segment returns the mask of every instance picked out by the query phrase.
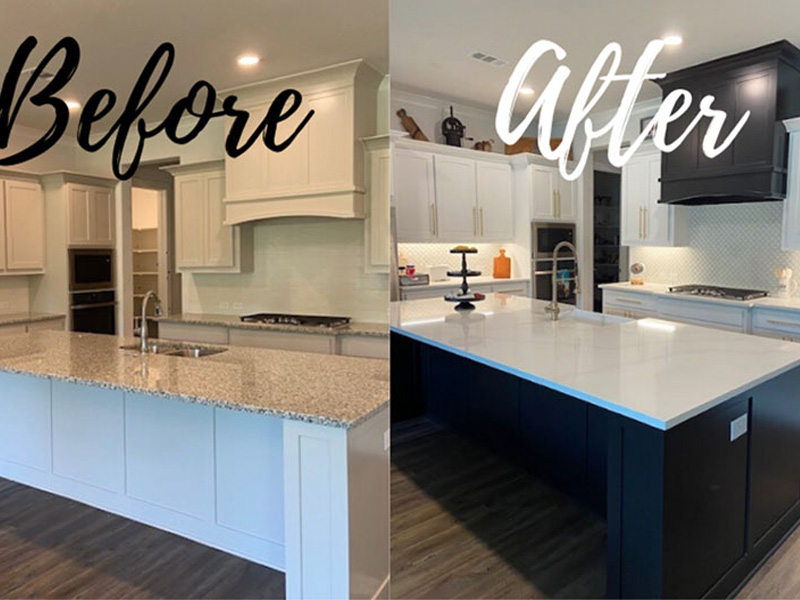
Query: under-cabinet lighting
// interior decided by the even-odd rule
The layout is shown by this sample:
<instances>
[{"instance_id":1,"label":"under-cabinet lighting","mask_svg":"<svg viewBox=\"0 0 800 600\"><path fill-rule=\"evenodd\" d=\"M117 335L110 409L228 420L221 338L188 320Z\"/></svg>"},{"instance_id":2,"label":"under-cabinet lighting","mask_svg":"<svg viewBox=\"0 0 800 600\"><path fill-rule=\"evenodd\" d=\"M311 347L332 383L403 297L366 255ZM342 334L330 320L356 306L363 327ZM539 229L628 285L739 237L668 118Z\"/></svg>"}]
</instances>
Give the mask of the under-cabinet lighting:
<instances>
[{"instance_id":1,"label":"under-cabinet lighting","mask_svg":"<svg viewBox=\"0 0 800 600\"><path fill-rule=\"evenodd\" d=\"M523 95L527 96L531 96L535 94L535 90L533 88L529 87L522 87L520 90L520 94Z\"/></svg>"},{"instance_id":2,"label":"under-cabinet lighting","mask_svg":"<svg viewBox=\"0 0 800 600\"><path fill-rule=\"evenodd\" d=\"M66 100L65 103L69 110L76 110L82 106L79 102L72 100Z\"/></svg>"}]
</instances>

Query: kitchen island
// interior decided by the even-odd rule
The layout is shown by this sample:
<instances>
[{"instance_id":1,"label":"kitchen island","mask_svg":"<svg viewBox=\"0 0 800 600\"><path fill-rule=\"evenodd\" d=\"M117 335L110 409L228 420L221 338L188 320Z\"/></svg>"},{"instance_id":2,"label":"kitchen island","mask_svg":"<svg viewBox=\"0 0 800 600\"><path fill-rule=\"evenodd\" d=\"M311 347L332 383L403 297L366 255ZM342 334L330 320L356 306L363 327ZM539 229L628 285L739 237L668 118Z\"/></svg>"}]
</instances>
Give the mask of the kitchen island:
<instances>
[{"instance_id":1,"label":"kitchen island","mask_svg":"<svg viewBox=\"0 0 800 600\"><path fill-rule=\"evenodd\" d=\"M100 335L42 331L5 337L0 352L0 476L41 489L169 531L285 572L287 598L370 598L386 590L388 579L388 452L385 442L388 425L388 361L251 348L215 348L222 352L200 358L138 353L136 340Z\"/></svg>"},{"instance_id":2,"label":"kitchen island","mask_svg":"<svg viewBox=\"0 0 800 600\"><path fill-rule=\"evenodd\" d=\"M439 298L392 304L392 419L399 420L424 414L516 462L604 517L607 524L607 595L611 597L695 597L728 595L738 587L800 519L800 345L656 319L631 320L562 307L561 319L554 323L544 311L545 302L495 293L471 312L456 312Z\"/></svg>"}]
</instances>

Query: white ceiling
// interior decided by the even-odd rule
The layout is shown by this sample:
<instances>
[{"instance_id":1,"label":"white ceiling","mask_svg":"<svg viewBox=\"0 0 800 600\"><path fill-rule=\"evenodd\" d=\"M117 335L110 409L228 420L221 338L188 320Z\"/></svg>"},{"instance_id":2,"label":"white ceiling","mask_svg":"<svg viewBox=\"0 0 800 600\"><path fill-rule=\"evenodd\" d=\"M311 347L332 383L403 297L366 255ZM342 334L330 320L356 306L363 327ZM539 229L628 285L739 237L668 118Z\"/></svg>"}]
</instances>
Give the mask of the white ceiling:
<instances>
[{"instance_id":1,"label":"white ceiling","mask_svg":"<svg viewBox=\"0 0 800 600\"><path fill-rule=\"evenodd\" d=\"M610 41L620 42L623 52L620 71L629 73L648 41L672 33L682 35L683 45L672 48L668 46L655 62L653 72L667 72L782 39L800 46L800 1L796 0L658 0L561 0L557 2L529 0L393 0L390 10L390 48L392 84L495 110L503 88L518 59L531 44L540 39L548 39L561 45L567 52L565 63L573 70L559 104L559 116L563 118L568 112L585 74L601 49ZM542 90L558 64L552 56L535 66L528 81L535 90ZM617 107L625 84L615 82L597 107L598 111ZM509 61L508 67L498 68L479 63L468 57L475 49ZM660 97L660 88L654 82L645 82L640 99Z\"/></svg>"},{"instance_id":2,"label":"white ceiling","mask_svg":"<svg viewBox=\"0 0 800 600\"><path fill-rule=\"evenodd\" d=\"M118 104L127 100L129 91L145 63L157 46L166 40L176 47L176 60L168 79L147 114L152 117L161 116L200 79L206 79L219 90L362 57L383 72L388 72L388 4L383 0L0 0L0 20L4 29L0 41L0 73L5 73L18 46L29 35L37 36L39 43L28 65L33 66L57 40L68 35L74 37L81 46L81 61L77 72L61 97L84 101L99 88L109 88L118 93ZM50 113L47 108L37 110L29 106L17 121L21 124L40 128L50 126ZM256 53L264 58L261 64L245 71L236 65L236 57L244 52Z\"/></svg>"}]
</instances>

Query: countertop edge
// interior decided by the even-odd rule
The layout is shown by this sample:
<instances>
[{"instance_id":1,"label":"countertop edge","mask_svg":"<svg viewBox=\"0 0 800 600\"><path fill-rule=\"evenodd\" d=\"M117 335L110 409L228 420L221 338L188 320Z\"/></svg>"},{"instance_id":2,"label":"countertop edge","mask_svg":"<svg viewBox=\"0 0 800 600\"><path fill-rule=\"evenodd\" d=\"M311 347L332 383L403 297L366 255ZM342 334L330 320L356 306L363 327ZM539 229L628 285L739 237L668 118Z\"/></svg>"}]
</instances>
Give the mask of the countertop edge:
<instances>
[{"instance_id":1,"label":"countertop edge","mask_svg":"<svg viewBox=\"0 0 800 600\"><path fill-rule=\"evenodd\" d=\"M667 431L712 408L719 405L745 391L786 372L800 365L800 359L791 362L750 382L709 400L677 416L665 421L620 406L612 402L556 382L539 377L527 372L518 370L498 362L463 351L414 333L392 326L390 332L402 335L414 340L474 361L554 390L574 397L614 413L634 420L662 431Z\"/></svg>"},{"instance_id":2,"label":"countertop edge","mask_svg":"<svg viewBox=\"0 0 800 600\"><path fill-rule=\"evenodd\" d=\"M0 327L4 326L42 322L67 318L66 314L56 313L34 313L30 314L22 313L12 313L7 315L0 315Z\"/></svg>"},{"instance_id":3,"label":"countertop edge","mask_svg":"<svg viewBox=\"0 0 800 600\"><path fill-rule=\"evenodd\" d=\"M351 421L322 417L316 415L251 406L246 404L229 402L215 398L206 398L199 396L172 393L77 377L43 373L26 369L0 365L0 372L37 378L70 383L167 399L172 399L186 403L210 406L286 419L342 429L351 429L357 426L387 406L389 402L388 398L382 403Z\"/></svg>"}]
</instances>

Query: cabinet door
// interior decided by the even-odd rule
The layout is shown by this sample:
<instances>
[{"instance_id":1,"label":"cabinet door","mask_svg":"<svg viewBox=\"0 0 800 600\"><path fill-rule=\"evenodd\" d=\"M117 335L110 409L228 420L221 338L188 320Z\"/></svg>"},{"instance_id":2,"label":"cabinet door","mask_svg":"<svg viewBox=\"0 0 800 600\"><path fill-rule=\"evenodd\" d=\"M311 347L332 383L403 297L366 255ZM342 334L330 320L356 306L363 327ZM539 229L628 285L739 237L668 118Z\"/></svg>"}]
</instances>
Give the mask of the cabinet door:
<instances>
[{"instance_id":1,"label":"cabinet door","mask_svg":"<svg viewBox=\"0 0 800 600\"><path fill-rule=\"evenodd\" d=\"M479 214L479 229L480 239L487 241L491 240L506 241L513 237L513 205L512 172L511 165L477 162L477 199Z\"/></svg>"},{"instance_id":2,"label":"cabinet door","mask_svg":"<svg viewBox=\"0 0 800 600\"><path fill-rule=\"evenodd\" d=\"M233 227L224 225L225 210L224 206L225 180L225 174L221 171L204 175L202 179L204 203L206 214L205 222L206 232L205 254L203 265L211 267L234 267L234 234Z\"/></svg>"},{"instance_id":3,"label":"cabinet door","mask_svg":"<svg viewBox=\"0 0 800 600\"><path fill-rule=\"evenodd\" d=\"M433 154L425 153L396 148L393 152L393 174L395 197L397 233L398 242L421 242L435 240L435 198Z\"/></svg>"},{"instance_id":4,"label":"cabinet door","mask_svg":"<svg viewBox=\"0 0 800 600\"><path fill-rule=\"evenodd\" d=\"M456 242L476 239L479 235L478 226L476 178L476 165L474 160L447 156L435 156L436 224L439 241Z\"/></svg>"},{"instance_id":5,"label":"cabinet door","mask_svg":"<svg viewBox=\"0 0 800 600\"><path fill-rule=\"evenodd\" d=\"M342 145L340 140L346 140L353 131L353 89L338 89L307 97L308 110L297 110L297 126L312 108L315 112L314 116L297 138L308 132L308 179L311 186L345 185L353 180L353 145ZM286 125L286 131L293 131L293 127Z\"/></svg>"},{"instance_id":6,"label":"cabinet door","mask_svg":"<svg viewBox=\"0 0 800 600\"><path fill-rule=\"evenodd\" d=\"M5 181L5 195L6 268L10 271L42 271L45 266L45 226L44 201L40 186L34 183L14 181Z\"/></svg>"},{"instance_id":7,"label":"cabinet door","mask_svg":"<svg viewBox=\"0 0 800 600\"><path fill-rule=\"evenodd\" d=\"M68 235L70 245L88 245L90 241L89 208L90 204L89 199L90 192L89 188L81 186L71 185L68 188Z\"/></svg>"},{"instance_id":8,"label":"cabinet door","mask_svg":"<svg viewBox=\"0 0 800 600\"><path fill-rule=\"evenodd\" d=\"M577 212L576 209L576 186L575 182L566 180L557 172L553 174L555 181L555 185L557 193L556 216L559 220L568 221L575 221Z\"/></svg>"},{"instance_id":9,"label":"cabinet door","mask_svg":"<svg viewBox=\"0 0 800 600\"><path fill-rule=\"evenodd\" d=\"M532 175L532 196L531 215L534 220L553 220L556 218L555 209L555 191L553 183L553 169L545 167L534 167Z\"/></svg>"},{"instance_id":10,"label":"cabinet door","mask_svg":"<svg viewBox=\"0 0 800 600\"><path fill-rule=\"evenodd\" d=\"M176 194L176 219L175 224L176 240L177 268L183 268L200 267L204 265L205 246L206 216L203 183L202 177L198 175L184 176L175 178Z\"/></svg>"},{"instance_id":11,"label":"cabinet door","mask_svg":"<svg viewBox=\"0 0 800 600\"><path fill-rule=\"evenodd\" d=\"M389 208L388 204L390 191L391 169L391 154L388 148L370 151L368 163L369 168L368 179L368 214L365 224L365 245L367 252L367 271L373 271L387 272L390 263L389 242Z\"/></svg>"},{"instance_id":12,"label":"cabinet door","mask_svg":"<svg viewBox=\"0 0 800 600\"><path fill-rule=\"evenodd\" d=\"M650 169L650 163L640 157L634 157L622 168L621 213L621 234L622 244L627 246L644 245L643 209L649 193Z\"/></svg>"},{"instance_id":13,"label":"cabinet door","mask_svg":"<svg viewBox=\"0 0 800 600\"><path fill-rule=\"evenodd\" d=\"M6 234L5 211L5 191L1 185L0 188L0 273L6 270Z\"/></svg>"},{"instance_id":14,"label":"cabinet door","mask_svg":"<svg viewBox=\"0 0 800 600\"><path fill-rule=\"evenodd\" d=\"M774 378L752 390L752 419L750 437L750 499L749 542L753 546L780 517L800 499L800 446L797 442L800 431L800 370L795 369Z\"/></svg>"},{"instance_id":15,"label":"cabinet door","mask_svg":"<svg viewBox=\"0 0 800 600\"><path fill-rule=\"evenodd\" d=\"M103 246L109 246L113 245L113 232L114 228L113 217L114 213L113 208L113 197L111 190L102 188L93 188L89 190L88 202L89 241L92 245Z\"/></svg>"},{"instance_id":16,"label":"cabinet door","mask_svg":"<svg viewBox=\"0 0 800 600\"><path fill-rule=\"evenodd\" d=\"M643 220L644 232L644 238L649 245L664 246L672 245L671 232L671 208L667 205L659 204L661 187L660 183L661 171L661 156L648 157L647 166L647 195Z\"/></svg>"}]
</instances>

